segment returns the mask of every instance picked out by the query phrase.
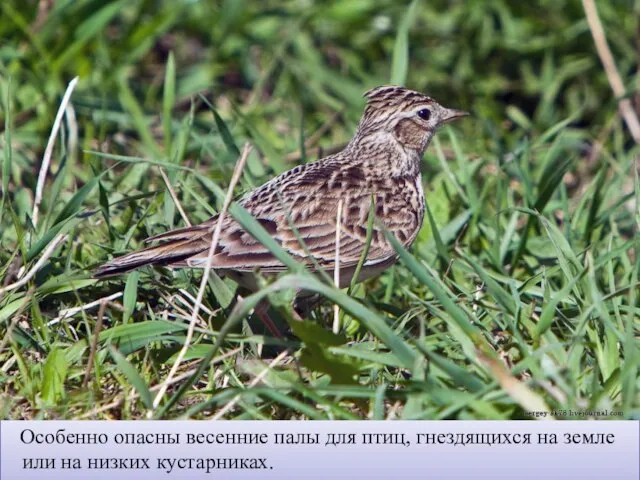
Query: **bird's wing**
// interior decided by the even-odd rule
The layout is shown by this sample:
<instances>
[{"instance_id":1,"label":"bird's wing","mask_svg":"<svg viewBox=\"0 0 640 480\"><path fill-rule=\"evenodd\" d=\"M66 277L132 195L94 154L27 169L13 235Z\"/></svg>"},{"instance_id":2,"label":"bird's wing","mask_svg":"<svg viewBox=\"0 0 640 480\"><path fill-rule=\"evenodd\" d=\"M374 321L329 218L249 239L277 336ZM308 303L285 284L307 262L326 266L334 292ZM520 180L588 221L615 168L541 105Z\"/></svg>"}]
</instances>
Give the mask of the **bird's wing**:
<instances>
[{"instance_id":1,"label":"bird's wing","mask_svg":"<svg viewBox=\"0 0 640 480\"><path fill-rule=\"evenodd\" d=\"M374 222L371 241L367 257L367 263L381 262L393 256L395 252L384 236L380 223L405 245L413 242L422 221L408 207L391 187L376 184L374 188L359 167L345 167L327 162L317 162L292 170L264 185L242 199L240 203L294 259L311 267L314 262L311 257L322 267L330 270L334 267L336 246L336 224L339 202L342 201L342 219L340 231L340 266L346 268L358 264L366 243L368 218L373 196L376 216L379 222ZM227 214L223 220L223 228L213 260L213 266L218 269L249 271L259 268L264 272L285 270L284 266L260 243ZM207 251L203 250L179 263L194 267L206 265ZM218 219L213 218L197 228L209 239ZM189 228L155 238L171 238L179 241L189 234Z\"/></svg>"},{"instance_id":2,"label":"bird's wing","mask_svg":"<svg viewBox=\"0 0 640 480\"><path fill-rule=\"evenodd\" d=\"M338 206L342 200L342 216L340 228L340 266L346 269L357 264L366 245L368 216L374 198L376 223L374 222L366 264L381 264L393 257L394 252L384 235L384 227L405 245L410 245L417 235L422 220L421 203L415 181L403 181L396 179L373 179L358 165L346 166L334 156L323 160L295 168L279 176L243 197L239 202L294 259L312 268L316 262L324 269L332 270L335 262L336 240L336 221ZM96 277L115 275L148 264L199 267L206 265L214 230L218 220L217 216L198 225L171 231L149 238L159 244L114 259L100 266L95 272ZM212 268L223 270L277 272L285 269L284 265L227 213L225 214L219 239L212 261Z\"/></svg>"}]
</instances>

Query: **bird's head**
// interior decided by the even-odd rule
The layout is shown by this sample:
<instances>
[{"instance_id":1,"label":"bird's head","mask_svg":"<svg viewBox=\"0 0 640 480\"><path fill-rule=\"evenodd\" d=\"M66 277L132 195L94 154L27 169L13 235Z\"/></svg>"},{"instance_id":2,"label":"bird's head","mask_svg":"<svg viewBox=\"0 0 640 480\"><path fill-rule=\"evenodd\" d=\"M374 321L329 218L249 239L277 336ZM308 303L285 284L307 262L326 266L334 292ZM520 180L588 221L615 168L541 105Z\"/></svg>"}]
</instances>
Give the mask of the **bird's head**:
<instances>
[{"instance_id":1,"label":"bird's head","mask_svg":"<svg viewBox=\"0 0 640 480\"><path fill-rule=\"evenodd\" d=\"M364 95L367 99L367 105L358 129L358 136L365 137L382 133L390 133L406 149L414 150L422 153L427 147L430 140L438 128L442 125L467 115L467 112L443 107L432 98L419 92L396 86L380 86L367 91Z\"/></svg>"}]
</instances>

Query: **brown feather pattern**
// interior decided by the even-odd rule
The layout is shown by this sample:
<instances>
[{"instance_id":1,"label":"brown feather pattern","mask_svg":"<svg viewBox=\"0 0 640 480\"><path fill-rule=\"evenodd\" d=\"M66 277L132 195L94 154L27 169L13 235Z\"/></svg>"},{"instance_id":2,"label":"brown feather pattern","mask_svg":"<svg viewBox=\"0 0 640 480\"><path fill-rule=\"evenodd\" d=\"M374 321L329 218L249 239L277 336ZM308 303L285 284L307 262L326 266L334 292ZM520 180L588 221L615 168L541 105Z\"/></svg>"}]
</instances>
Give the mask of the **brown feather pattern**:
<instances>
[{"instance_id":1,"label":"brown feather pattern","mask_svg":"<svg viewBox=\"0 0 640 480\"><path fill-rule=\"evenodd\" d=\"M297 260L309 266L313 264L304 247L329 274L334 269L337 204L343 200L343 213L341 221L340 253L341 283L348 284L364 249L372 196L375 203L375 226L367 259L360 280L375 275L395 261L395 252L383 234L383 226L408 248L415 240L422 225L425 201L419 167L421 157L437 127L445 121L448 110L423 94L399 87L384 86L366 92L368 103L356 134L343 151L315 162L293 168L242 197L238 202L253 215L275 240ZM161 243L117 258L103 265L94 273L98 278L117 274L149 264L195 267L205 267L209 243L219 216L215 216L199 225L175 230L150 237L147 241ZM237 278L258 270L269 273L282 271L286 268L227 213L223 219L222 231L211 267ZM417 117L415 109L428 108L432 113L428 123ZM305 246L301 245L297 235L303 240Z\"/></svg>"}]
</instances>

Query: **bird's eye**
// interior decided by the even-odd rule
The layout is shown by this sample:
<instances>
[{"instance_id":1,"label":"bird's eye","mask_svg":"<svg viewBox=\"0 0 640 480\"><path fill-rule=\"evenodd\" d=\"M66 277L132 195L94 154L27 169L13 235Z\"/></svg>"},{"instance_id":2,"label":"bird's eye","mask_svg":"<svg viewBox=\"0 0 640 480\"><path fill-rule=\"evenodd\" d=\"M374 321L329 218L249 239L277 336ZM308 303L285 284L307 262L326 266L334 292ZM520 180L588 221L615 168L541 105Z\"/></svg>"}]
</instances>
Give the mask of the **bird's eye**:
<instances>
[{"instance_id":1,"label":"bird's eye","mask_svg":"<svg viewBox=\"0 0 640 480\"><path fill-rule=\"evenodd\" d=\"M431 116L431 112L430 110L425 108L418 111L417 114L421 119L425 120L429 120L430 116Z\"/></svg>"}]
</instances>

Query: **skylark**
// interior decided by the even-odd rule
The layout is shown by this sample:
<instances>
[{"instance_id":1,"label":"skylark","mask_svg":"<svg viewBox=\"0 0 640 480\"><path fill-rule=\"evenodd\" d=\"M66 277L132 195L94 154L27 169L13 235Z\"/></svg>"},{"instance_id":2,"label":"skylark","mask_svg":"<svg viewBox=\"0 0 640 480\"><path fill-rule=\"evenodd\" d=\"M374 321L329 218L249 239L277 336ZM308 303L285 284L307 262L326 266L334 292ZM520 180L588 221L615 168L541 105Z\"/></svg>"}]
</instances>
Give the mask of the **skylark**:
<instances>
[{"instance_id":1,"label":"skylark","mask_svg":"<svg viewBox=\"0 0 640 480\"><path fill-rule=\"evenodd\" d=\"M308 253L329 275L333 275L336 244L336 220L339 201L343 204L339 244L340 251L339 268L341 288L349 285L366 244L368 218L371 205L375 205L375 219L368 255L357 280L362 281L378 274L393 264L398 257L382 231L387 228L407 249L414 242L422 225L425 209L425 201L419 166L422 156L438 127L466 115L466 112L445 108L424 94L397 86L380 86L365 93L367 104L356 134L342 151L317 161L293 168L243 196L239 201L292 257L310 268L316 268ZM206 266L209 247L218 217L214 216L201 224L156 235L146 241L159 244L111 260L97 269L94 276L103 277L119 274L149 264L202 268ZM223 218L222 232L213 259L212 268L253 292L258 288L254 273L270 274L283 271L287 268L228 214Z\"/></svg>"}]
</instances>

